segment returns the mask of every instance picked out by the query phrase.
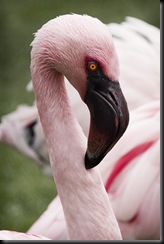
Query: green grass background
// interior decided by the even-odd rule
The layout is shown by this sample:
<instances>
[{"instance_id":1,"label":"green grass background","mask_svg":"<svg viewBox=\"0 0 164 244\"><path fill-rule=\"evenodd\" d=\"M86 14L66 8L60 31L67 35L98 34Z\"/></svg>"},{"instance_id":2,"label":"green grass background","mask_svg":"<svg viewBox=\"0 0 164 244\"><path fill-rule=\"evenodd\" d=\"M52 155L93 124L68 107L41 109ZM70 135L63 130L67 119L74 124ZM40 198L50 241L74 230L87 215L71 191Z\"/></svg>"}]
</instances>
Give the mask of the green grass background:
<instances>
[{"instance_id":1,"label":"green grass background","mask_svg":"<svg viewBox=\"0 0 164 244\"><path fill-rule=\"evenodd\" d=\"M33 94L25 91L26 85L30 79L30 44L33 39L33 33L49 20L61 14L72 13L88 14L97 17L105 23L114 22L119 22L123 21L125 16L132 16L137 17L159 27L160 23L160 1L154 0L0 0L0 117L14 110L18 104L25 103L32 104L34 99ZM53 180L43 174L32 161L19 153L12 148L4 144L0 144L0 229L5 229L21 231L26 231L31 225L42 213L56 194L56 189Z\"/></svg>"}]
</instances>

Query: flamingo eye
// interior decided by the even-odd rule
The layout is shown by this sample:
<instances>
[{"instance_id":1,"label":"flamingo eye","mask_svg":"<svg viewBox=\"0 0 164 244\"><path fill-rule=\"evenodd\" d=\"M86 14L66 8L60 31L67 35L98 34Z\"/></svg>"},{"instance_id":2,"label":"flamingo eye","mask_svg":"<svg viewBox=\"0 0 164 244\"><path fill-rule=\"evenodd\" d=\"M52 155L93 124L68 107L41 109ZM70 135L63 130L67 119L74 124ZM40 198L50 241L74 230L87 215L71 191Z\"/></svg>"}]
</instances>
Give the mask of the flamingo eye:
<instances>
[{"instance_id":1,"label":"flamingo eye","mask_svg":"<svg viewBox=\"0 0 164 244\"><path fill-rule=\"evenodd\" d=\"M91 71L96 71L98 67L97 63L96 63L93 61L89 61L88 64L88 69Z\"/></svg>"}]
</instances>

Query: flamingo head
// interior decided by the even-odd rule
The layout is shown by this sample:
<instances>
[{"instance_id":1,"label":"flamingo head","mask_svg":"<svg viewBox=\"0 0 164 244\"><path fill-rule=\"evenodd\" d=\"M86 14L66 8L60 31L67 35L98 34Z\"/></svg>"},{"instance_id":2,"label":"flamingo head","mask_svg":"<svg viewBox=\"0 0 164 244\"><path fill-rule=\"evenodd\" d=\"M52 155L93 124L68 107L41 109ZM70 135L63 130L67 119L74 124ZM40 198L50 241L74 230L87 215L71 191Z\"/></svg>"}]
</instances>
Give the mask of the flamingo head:
<instances>
[{"instance_id":1,"label":"flamingo head","mask_svg":"<svg viewBox=\"0 0 164 244\"><path fill-rule=\"evenodd\" d=\"M111 149L124 133L128 125L129 119L129 114L127 104L118 81L119 81L119 63L112 37L106 25L96 18L85 15L69 14L67 15L63 15L49 21L38 31L32 44L33 48L31 54L32 58L31 67L33 74L41 77L45 77L63 74L78 91L82 99L87 105L89 109L91 117L90 122L90 127L88 139L88 145L85 157L85 166L87 170L99 164L100 162Z\"/></svg>"}]
</instances>

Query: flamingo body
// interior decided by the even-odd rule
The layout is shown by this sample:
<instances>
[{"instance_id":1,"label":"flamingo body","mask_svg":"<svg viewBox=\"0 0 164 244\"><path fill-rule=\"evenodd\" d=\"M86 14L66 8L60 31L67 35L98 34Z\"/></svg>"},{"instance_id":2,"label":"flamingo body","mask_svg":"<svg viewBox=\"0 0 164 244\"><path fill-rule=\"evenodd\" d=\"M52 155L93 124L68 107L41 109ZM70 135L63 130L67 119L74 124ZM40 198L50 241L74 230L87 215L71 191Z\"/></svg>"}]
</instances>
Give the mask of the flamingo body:
<instances>
[{"instance_id":1,"label":"flamingo body","mask_svg":"<svg viewBox=\"0 0 164 244\"><path fill-rule=\"evenodd\" d=\"M142 106L131 113L131 122L128 129L117 148L117 157L115 149L113 150L114 166L111 173L106 180L105 185L107 190L118 221L121 229L122 233L124 239L160 239L160 155L160 127L159 123L160 117L160 110L159 101L155 101ZM142 141L138 137L133 143L133 139L139 134L137 133L142 133ZM131 141L129 148L124 146L127 141ZM110 154L108 160L112 161L111 156ZM119 200L121 203L121 209L120 207ZM121 147L122 151L119 151ZM105 166L103 170L105 171Z\"/></svg>"}]
</instances>

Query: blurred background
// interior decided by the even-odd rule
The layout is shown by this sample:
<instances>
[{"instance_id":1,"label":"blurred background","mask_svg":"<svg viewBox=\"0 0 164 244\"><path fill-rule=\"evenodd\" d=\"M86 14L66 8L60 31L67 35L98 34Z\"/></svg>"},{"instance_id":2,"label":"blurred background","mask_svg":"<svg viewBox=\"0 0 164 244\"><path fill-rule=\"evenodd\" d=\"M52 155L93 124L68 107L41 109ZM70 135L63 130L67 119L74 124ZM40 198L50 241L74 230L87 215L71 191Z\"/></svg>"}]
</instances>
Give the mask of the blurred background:
<instances>
[{"instance_id":1,"label":"blurred background","mask_svg":"<svg viewBox=\"0 0 164 244\"><path fill-rule=\"evenodd\" d=\"M160 1L148 0L71 0L0 0L0 31L1 35L0 42L0 117L16 109L17 105L22 104L27 104L32 105L34 98L32 93L27 92L25 88L30 79L30 44L34 38L33 34L45 23L56 16L68 13L73 13L86 14L97 17L104 23L117 22L122 22L126 16L131 16L139 18L158 27L160 26ZM56 195L56 189L53 180L43 174L33 162L12 148L4 144L0 143L0 229L6 229L20 231L26 231L32 224L42 213L46 208L50 202Z\"/></svg>"}]
</instances>

